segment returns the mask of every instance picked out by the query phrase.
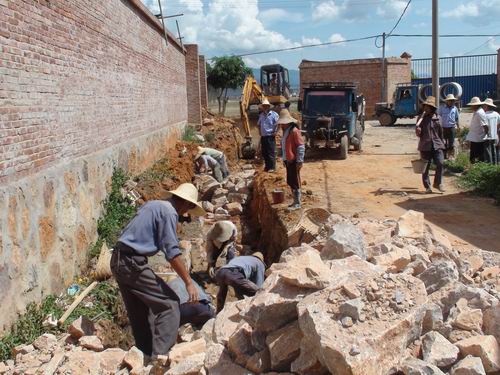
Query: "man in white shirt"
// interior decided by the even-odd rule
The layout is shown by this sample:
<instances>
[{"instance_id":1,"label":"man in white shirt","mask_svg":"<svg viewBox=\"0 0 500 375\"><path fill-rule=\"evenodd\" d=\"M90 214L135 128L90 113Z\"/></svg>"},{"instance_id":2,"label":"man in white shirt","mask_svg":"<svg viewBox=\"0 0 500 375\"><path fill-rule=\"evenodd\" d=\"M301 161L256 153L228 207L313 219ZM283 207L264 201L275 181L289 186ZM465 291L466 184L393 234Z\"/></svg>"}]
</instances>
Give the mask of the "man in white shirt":
<instances>
[{"instance_id":1,"label":"man in white shirt","mask_svg":"<svg viewBox=\"0 0 500 375\"><path fill-rule=\"evenodd\" d=\"M485 160L484 156L485 152L484 148L485 140L488 130L488 124L485 112L482 107L484 103L477 97L473 97L470 103L467 104L474 112L470 123L469 132L466 139L470 142L470 162L474 163L477 161L483 162Z\"/></svg>"},{"instance_id":2,"label":"man in white shirt","mask_svg":"<svg viewBox=\"0 0 500 375\"><path fill-rule=\"evenodd\" d=\"M500 129L499 125L500 123L500 114L494 109L498 107L494 104L492 99L488 98L484 102L483 108L485 112L486 117L488 124L488 131L487 138L485 142L486 144L485 151L487 162L494 164L498 164L500 162L499 158L500 154L499 141L500 135L499 137Z\"/></svg>"}]
</instances>

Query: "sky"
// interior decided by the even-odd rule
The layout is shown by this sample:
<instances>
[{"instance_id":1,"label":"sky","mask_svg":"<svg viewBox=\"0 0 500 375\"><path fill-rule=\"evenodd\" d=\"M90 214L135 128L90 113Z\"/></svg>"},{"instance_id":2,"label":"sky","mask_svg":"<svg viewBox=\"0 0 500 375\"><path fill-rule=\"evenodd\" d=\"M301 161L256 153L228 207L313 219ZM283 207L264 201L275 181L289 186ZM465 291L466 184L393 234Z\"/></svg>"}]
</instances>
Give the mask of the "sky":
<instances>
[{"instance_id":1,"label":"sky","mask_svg":"<svg viewBox=\"0 0 500 375\"><path fill-rule=\"evenodd\" d=\"M386 33L392 29L407 4L406 0L204 0L161 0L164 14L168 15L184 13L178 20L184 43L199 43L200 53L208 58L216 56L251 53L268 50L329 42L342 42L329 46L306 48L295 51L279 52L243 57L247 65L257 68L264 64L279 63L290 69L297 69L302 59L322 61L380 57L381 51L372 40L345 43L341 41ZM454 56L493 53L500 48L500 0L439 0L440 34L476 34L499 35L495 38L440 38L439 56ZM431 0L412 0L395 33L406 34L430 34L432 30ZM412 38L392 37L387 40L386 56L398 56L407 51L415 58L431 58L431 38ZM158 0L142 0L153 13L159 13ZM175 20L169 19L168 28L177 35Z\"/></svg>"}]
</instances>

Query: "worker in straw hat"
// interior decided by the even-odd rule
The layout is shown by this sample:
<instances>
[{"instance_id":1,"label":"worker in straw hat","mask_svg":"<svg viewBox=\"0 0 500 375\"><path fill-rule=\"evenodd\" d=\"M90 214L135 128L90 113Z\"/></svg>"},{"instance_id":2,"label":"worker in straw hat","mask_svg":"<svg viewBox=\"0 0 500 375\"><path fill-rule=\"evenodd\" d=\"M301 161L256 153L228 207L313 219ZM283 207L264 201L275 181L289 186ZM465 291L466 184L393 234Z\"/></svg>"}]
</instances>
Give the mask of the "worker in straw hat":
<instances>
[{"instance_id":1,"label":"worker in straw hat","mask_svg":"<svg viewBox=\"0 0 500 375\"><path fill-rule=\"evenodd\" d=\"M484 154L485 154L484 147L484 141L488 131L488 123L484 109L481 107L485 104L477 97L473 97L468 104L474 112L470 122L469 131L467 135L466 140L470 142L470 162L474 163L477 161L485 161Z\"/></svg>"},{"instance_id":2,"label":"worker in straw hat","mask_svg":"<svg viewBox=\"0 0 500 375\"><path fill-rule=\"evenodd\" d=\"M259 131L261 139L261 149L262 157L264 160L265 165L264 172L274 172L276 168L275 152L276 146L277 123L279 116L275 111L271 110L271 104L265 97L260 106L261 112L258 119Z\"/></svg>"},{"instance_id":3,"label":"worker in straw hat","mask_svg":"<svg viewBox=\"0 0 500 375\"><path fill-rule=\"evenodd\" d=\"M422 177L422 181L427 193L433 193L430 182L429 175L430 166L434 160L436 167L434 181L432 186L442 193L444 192L442 181L443 177L443 168L445 144L443 138L443 130L440 124L439 118L436 113L437 108L434 96L428 96L423 105L423 113L417 118L416 134L419 138L418 149L421 155L421 158L428 161Z\"/></svg>"},{"instance_id":4,"label":"worker in straw hat","mask_svg":"<svg viewBox=\"0 0 500 375\"><path fill-rule=\"evenodd\" d=\"M500 136L500 115L495 109L498 107L494 104L492 99L489 98L484 101L483 109L484 109L488 125L488 130L485 148L487 161L493 164L500 164L500 146L499 142Z\"/></svg>"},{"instance_id":5,"label":"worker in straw hat","mask_svg":"<svg viewBox=\"0 0 500 375\"><path fill-rule=\"evenodd\" d=\"M233 259L236 254L236 246L237 228L230 220L222 220L215 223L209 230L206 237L206 253L208 266L207 271L212 279L215 277L215 269L217 261L221 256L226 258L226 263Z\"/></svg>"},{"instance_id":6,"label":"worker in straw hat","mask_svg":"<svg viewBox=\"0 0 500 375\"><path fill-rule=\"evenodd\" d=\"M220 164L216 159L209 155L203 154L198 153L195 157L195 169L197 173L201 173L211 171L213 176L219 183L223 182L223 175Z\"/></svg>"},{"instance_id":7,"label":"worker in straw hat","mask_svg":"<svg viewBox=\"0 0 500 375\"><path fill-rule=\"evenodd\" d=\"M290 210L301 209L301 183L300 172L304 161L305 145L300 130L297 126L297 120L291 116L288 110L284 109L280 113L278 124L283 128L283 135L281 140L282 158L286 167L287 183L291 188L293 196L293 202L289 206Z\"/></svg>"},{"instance_id":8,"label":"worker in straw hat","mask_svg":"<svg viewBox=\"0 0 500 375\"><path fill-rule=\"evenodd\" d=\"M255 251L252 255L246 256L241 256L234 258L227 264L218 270L216 274L216 280L219 287L217 295L217 313L223 309L225 302L229 286L233 287L237 297L241 299L245 296L253 296L261 288L264 281L265 269L264 257L262 253Z\"/></svg>"},{"instance_id":9,"label":"worker in straw hat","mask_svg":"<svg viewBox=\"0 0 500 375\"><path fill-rule=\"evenodd\" d=\"M222 173L222 177L225 178L229 176L229 171L227 165L226 158L223 152L219 150L213 148L203 147L198 146L198 152L195 157L195 160L198 160L202 155L206 155L216 160L220 167Z\"/></svg>"},{"instance_id":10,"label":"worker in straw hat","mask_svg":"<svg viewBox=\"0 0 500 375\"><path fill-rule=\"evenodd\" d=\"M178 297L168 286L148 265L148 258L162 251L166 259L185 284L189 302L198 301L198 291L184 266L179 248L176 230L179 215L189 214L202 217L205 213L198 200L198 191L195 186L189 183L183 183L176 189L169 192L167 201L156 200L147 202L141 207L122 232L114 249L111 261L111 268L123 298L137 347L146 355L156 357L166 355L176 342L180 318Z\"/></svg>"},{"instance_id":11,"label":"worker in straw hat","mask_svg":"<svg viewBox=\"0 0 500 375\"><path fill-rule=\"evenodd\" d=\"M456 134L456 132L459 128L459 113L458 109L455 104L457 100L453 94L448 94L445 99L445 105L440 106L438 110L438 114L440 118L440 122L443 129L443 136L445 143L446 150L445 151L445 159L453 158L455 154L454 145Z\"/></svg>"}]
</instances>

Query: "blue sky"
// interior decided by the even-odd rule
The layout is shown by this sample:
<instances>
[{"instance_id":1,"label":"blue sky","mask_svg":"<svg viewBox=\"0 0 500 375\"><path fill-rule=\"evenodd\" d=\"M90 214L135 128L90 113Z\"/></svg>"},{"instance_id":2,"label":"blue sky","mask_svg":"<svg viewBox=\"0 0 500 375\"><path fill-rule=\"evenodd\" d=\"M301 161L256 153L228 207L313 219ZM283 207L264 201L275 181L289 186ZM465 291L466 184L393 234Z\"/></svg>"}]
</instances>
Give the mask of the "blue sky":
<instances>
[{"instance_id":1,"label":"blue sky","mask_svg":"<svg viewBox=\"0 0 500 375\"><path fill-rule=\"evenodd\" d=\"M178 18L185 43L198 43L202 53L209 57L258 51L349 39L379 34L390 31L406 5L408 0L202 0L162 0L165 14L185 13L183 17ZM440 34L500 34L500 0L439 0ZM339 60L380 56L380 51L372 40L338 44L333 46L309 48L291 52L282 52L245 57L247 64L254 67L269 63L280 63L290 69L296 69L302 59L317 60ZM500 35L496 38L440 39L440 56L448 56L468 54L493 53L500 47ZM413 0L395 33L410 34L431 32L431 0ZM416 58L431 57L431 38L404 38L394 37L387 40L387 56L398 56L406 50ZM158 0L142 0L154 12L158 12ZM172 32L176 32L175 21L169 19L168 26Z\"/></svg>"}]
</instances>

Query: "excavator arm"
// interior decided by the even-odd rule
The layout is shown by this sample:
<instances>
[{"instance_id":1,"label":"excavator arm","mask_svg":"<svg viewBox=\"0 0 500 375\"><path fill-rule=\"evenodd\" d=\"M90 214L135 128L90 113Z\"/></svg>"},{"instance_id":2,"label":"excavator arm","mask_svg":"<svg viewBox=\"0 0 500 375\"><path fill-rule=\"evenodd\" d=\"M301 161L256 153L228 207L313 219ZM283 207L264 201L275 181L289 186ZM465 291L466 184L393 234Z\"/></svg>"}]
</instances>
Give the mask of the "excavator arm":
<instances>
[{"instance_id":1,"label":"excavator arm","mask_svg":"<svg viewBox=\"0 0 500 375\"><path fill-rule=\"evenodd\" d=\"M264 94L262 88L258 84L254 77L250 76L247 76L244 83L242 94L240 100L240 114L243 128L245 135L245 142L242 147L242 154L244 159L253 159L255 155L256 151L253 145L248 114L249 107L253 104L260 104L264 98Z\"/></svg>"}]
</instances>

